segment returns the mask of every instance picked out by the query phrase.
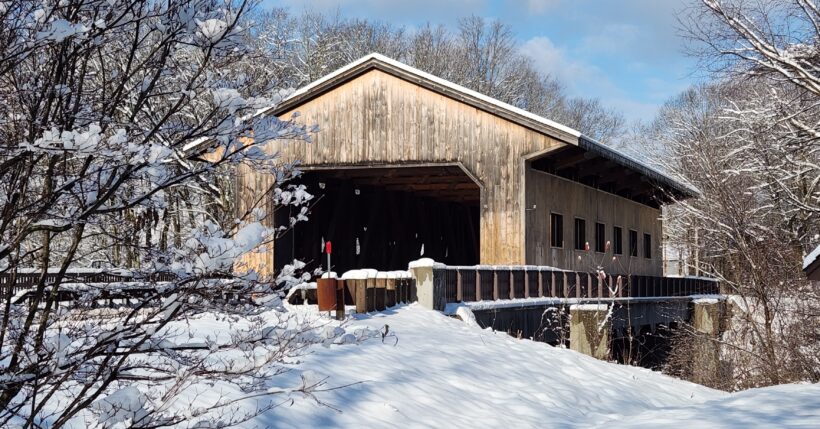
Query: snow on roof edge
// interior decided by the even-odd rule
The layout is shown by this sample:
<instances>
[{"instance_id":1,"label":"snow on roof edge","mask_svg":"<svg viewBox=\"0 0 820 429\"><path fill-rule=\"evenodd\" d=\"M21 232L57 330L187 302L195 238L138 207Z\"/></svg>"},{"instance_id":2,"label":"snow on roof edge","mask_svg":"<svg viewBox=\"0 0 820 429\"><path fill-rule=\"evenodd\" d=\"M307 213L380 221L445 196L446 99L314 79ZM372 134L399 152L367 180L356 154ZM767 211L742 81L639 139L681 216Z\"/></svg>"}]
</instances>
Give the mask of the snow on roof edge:
<instances>
[{"instance_id":1,"label":"snow on roof edge","mask_svg":"<svg viewBox=\"0 0 820 429\"><path fill-rule=\"evenodd\" d=\"M281 102L284 103L308 93L313 89L371 60L379 61L401 70L455 91L475 98L487 103L516 114L576 137L579 141L571 142L577 146L582 146L582 141L600 148L615 155L614 161L630 168L630 163L643 169L640 173L665 182L681 191L694 196L701 195L700 191L690 184L682 182L633 157L605 145L583 134L577 130L501 101L421 70L378 53L374 52L364 56L314 81L295 91ZM271 109L263 109L260 114ZM616 158L623 158L624 162ZM276 105L270 108L275 109Z\"/></svg>"},{"instance_id":2,"label":"snow on roof edge","mask_svg":"<svg viewBox=\"0 0 820 429\"><path fill-rule=\"evenodd\" d=\"M817 260L820 258L820 245L818 245L815 249L806 256L803 261L803 270L805 270L812 264Z\"/></svg>"},{"instance_id":3,"label":"snow on roof edge","mask_svg":"<svg viewBox=\"0 0 820 429\"><path fill-rule=\"evenodd\" d=\"M686 183L672 177L666 173L624 152L612 148L584 135L579 138L579 146L589 151L589 147L594 147L597 152L605 152L612 155L611 160L631 168L630 163L644 170L641 173L657 180L659 179L676 188L680 191L688 193L692 196L698 196L702 195L699 189L688 183Z\"/></svg>"},{"instance_id":4,"label":"snow on roof edge","mask_svg":"<svg viewBox=\"0 0 820 429\"><path fill-rule=\"evenodd\" d=\"M283 103L305 94L320 85L332 79L371 60L376 60L386 64L453 90L470 96L500 108L528 118L576 137L581 137L581 133L577 130L522 109L516 107L470 89L433 75L378 53L371 53L338 69L333 72L318 79L299 89L283 100Z\"/></svg>"}]
</instances>

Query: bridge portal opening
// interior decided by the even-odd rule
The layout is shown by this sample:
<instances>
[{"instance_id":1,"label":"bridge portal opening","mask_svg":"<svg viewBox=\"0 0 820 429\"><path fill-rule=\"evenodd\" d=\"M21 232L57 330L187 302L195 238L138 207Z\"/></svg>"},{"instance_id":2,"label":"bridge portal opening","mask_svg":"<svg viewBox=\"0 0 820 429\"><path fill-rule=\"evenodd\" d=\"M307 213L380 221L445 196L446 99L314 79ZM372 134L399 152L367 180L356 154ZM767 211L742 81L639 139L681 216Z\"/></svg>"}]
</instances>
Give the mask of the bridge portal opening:
<instances>
[{"instance_id":1,"label":"bridge portal opening","mask_svg":"<svg viewBox=\"0 0 820 429\"><path fill-rule=\"evenodd\" d=\"M309 169L296 181L306 185L308 192L314 195L307 221L298 223L275 243L275 258L277 270L294 259L304 261L310 269L326 265L326 258L322 252L324 242L333 241L332 270L340 274L351 269L368 268L383 270L404 270L410 261L425 257L450 265L473 265L479 263L480 230L479 225L480 187L457 165L427 166L347 167ZM279 208L276 214L276 225L286 225L292 213L286 209Z\"/></svg>"}]
</instances>

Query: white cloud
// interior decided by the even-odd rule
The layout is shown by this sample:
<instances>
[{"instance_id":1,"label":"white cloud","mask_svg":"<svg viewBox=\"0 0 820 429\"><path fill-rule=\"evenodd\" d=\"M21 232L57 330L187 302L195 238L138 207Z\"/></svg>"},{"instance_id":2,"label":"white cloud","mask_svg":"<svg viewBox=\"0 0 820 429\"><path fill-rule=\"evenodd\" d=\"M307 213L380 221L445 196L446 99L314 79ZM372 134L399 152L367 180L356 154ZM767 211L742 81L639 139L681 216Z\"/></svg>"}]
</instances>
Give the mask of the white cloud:
<instances>
[{"instance_id":1,"label":"white cloud","mask_svg":"<svg viewBox=\"0 0 820 429\"><path fill-rule=\"evenodd\" d=\"M606 73L595 65L586 63L566 50L555 45L548 37L538 36L528 40L521 45L522 52L531 58L536 68L543 73L552 76L565 85L569 96L580 96L590 98L598 98L606 106L612 108L621 113L630 121L639 119L648 120L652 118L658 109L659 103L638 101L627 92L618 86ZM661 86L663 82L652 82L653 86Z\"/></svg>"},{"instance_id":2,"label":"white cloud","mask_svg":"<svg viewBox=\"0 0 820 429\"><path fill-rule=\"evenodd\" d=\"M528 11L533 14L540 15L546 12L556 6L559 2L559 0L526 0L527 8Z\"/></svg>"},{"instance_id":3,"label":"white cloud","mask_svg":"<svg viewBox=\"0 0 820 429\"><path fill-rule=\"evenodd\" d=\"M638 27L632 24L622 23L611 23L605 25L598 31L583 38L580 43L581 49L589 53L618 54L634 50L641 37L640 31Z\"/></svg>"},{"instance_id":4,"label":"white cloud","mask_svg":"<svg viewBox=\"0 0 820 429\"><path fill-rule=\"evenodd\" d=\"M344 16L349 16L387 21L394 24L404 25L413 23L417 21L429 21L435 23L455 23L458 17L468 16L472 14L483 15L487 8L488 0L413 0L409 1L361 0L281 0L272 4L279 7L288 7L294 12L300 12L304 11L334 14L338 11Z\"/></svg>"},{"instance_id":5,"label":"white cloud","mask_svg":"<svg viewBox=\"0 0 820 429\"><path fill-rule=\"evenodd\" d=\"M616 97L612 98L601 99L602 103L607 106L622 114L629 122L633 122L637 120L645 122L651 121L657 113L661 103L644 102L629 98L624 98Z\"/></svg>"},{"instance_id":6,"label":"white cloud","mask_svg":"<svg viewBox=\"0 0 820 429\"><path fill-rule=\"evenodd\" d=\"M522 52L530 58L538 70L555 78L575 92L583 87L593 83L597 86L603 81L609 83L606 75L593 65L587 64L568 55L566 50L555 45L547 36L537 36L528 40L521 45Z\"/></svg>"}]
</instances>

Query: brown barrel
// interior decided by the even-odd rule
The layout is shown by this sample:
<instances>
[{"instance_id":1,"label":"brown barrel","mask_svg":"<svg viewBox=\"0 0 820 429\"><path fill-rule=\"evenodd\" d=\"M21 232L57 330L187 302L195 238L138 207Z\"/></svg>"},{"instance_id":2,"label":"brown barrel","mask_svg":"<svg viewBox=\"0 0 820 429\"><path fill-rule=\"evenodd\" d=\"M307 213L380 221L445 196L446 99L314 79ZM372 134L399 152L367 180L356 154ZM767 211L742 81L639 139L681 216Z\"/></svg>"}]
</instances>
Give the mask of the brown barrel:
<instances>
[{"instance_id":1,"label":"brown barrel","mask_svg":"<svg viewBox=\"0 0 820 429\"><path fill-rule=\"evenodd\" d=\"M330 278L321 278L317 280L317 296L319 311L331 311L336 309L337 305L337 290L336 279Z\"/></svg>"}]
</instances>

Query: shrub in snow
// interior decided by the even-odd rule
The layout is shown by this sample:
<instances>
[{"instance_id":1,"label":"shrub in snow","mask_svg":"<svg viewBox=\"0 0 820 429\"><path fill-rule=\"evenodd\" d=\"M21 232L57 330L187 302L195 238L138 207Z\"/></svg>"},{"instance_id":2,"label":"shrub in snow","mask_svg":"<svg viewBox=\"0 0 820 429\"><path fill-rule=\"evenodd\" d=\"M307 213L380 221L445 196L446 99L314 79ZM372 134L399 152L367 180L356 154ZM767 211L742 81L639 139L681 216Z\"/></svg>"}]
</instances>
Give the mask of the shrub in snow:
<instances>
[{"instance_id":1,"label":"shrub in snow","mask_svg":"<svg viewBox=\"0 0 820 429\"><path fill-rule=\"evenodd\" d=\"M276 377L311 345L353 343L368 336L316 328L312 321L295 317L283 309L278 292L304 277L298 260L278 278L262 278L244 263L291 226L306 219L310 195L304 187L286 184L298 172L293 164L283 163L267 143L304 144L311 130L295 122L266 115L259 110L279 102L285 93L270 87L270 79L259 77L245 17L252 2L204 0L115 2L107 0L11 1L0 2L0 184L0 276L41 275L30 289L16 294L4 288L0 310L0 426L93 426L98 427L227 426L282 402L271 398L295 390L311 395L312 386L278 386ZM257 199L237 207L232 181L236 169L262 170L273 179ZM106 268L77 272L78 267L123 267L122 280L93 285L75 276L104 274ZM272 228L272 211L281 206L293 208L294 216L284 230ZM191 398L206 395L198 409L187 409ZM74 301L69 309L58 298L73 293ZM110 296L113 308L96 308ZM250 409L240 398L255 398ZM217 392L233 392L230 402Z\"/></svg>"}]
</instances>

